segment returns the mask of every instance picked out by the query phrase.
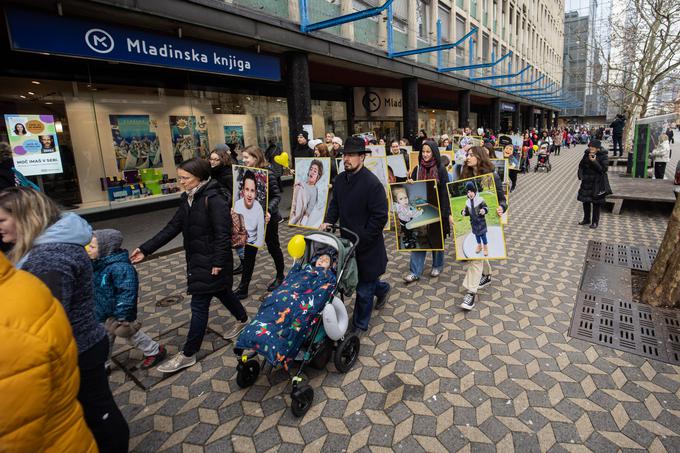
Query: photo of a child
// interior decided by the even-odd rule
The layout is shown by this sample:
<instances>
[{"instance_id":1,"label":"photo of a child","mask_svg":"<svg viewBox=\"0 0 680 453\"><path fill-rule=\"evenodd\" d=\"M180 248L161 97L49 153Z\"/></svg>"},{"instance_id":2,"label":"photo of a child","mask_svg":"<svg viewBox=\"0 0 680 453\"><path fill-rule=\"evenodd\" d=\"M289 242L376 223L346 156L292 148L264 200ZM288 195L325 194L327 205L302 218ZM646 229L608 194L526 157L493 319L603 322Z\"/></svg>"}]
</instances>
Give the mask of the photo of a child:
<instances>
[{"instance_id":1,"label":"photo of a child","mask_svg":"<svg viewBox=\"0 0 680 453\"><path fill-rule=\"evenodd\" d=\"M447 185L451 207L456 255L456 260L493 259L505 259L507 255L502 223L499 214L499 204L493 174L487 174L472 178L456 181Z\"/></svg>"},{"instance_id":2,"label":"photo of a child","mask_svg":"<svg viewBox=\"0 0 680 453\"><path fill-rule=\"evenodd\" d=\"M436 181L432 180L425 180L412 183L402 183L390 184L390 190L392 198L392 210L394 214L397 239L397 251L416 251L443 250L443 230L441 222L441 215L438 200Z\"/></svg>"},{"instance_id":3,"label":"photo of a child","mask_svg":"<svg viewBox=\"0 0 680 453\"><path fill-rule=\"evenodd\" d=\"M321 225L325 213L329 190L330 164L330 158L297 158L295 180L289 225L302 227L317 228Z\"/></svg>"}]
</instances>

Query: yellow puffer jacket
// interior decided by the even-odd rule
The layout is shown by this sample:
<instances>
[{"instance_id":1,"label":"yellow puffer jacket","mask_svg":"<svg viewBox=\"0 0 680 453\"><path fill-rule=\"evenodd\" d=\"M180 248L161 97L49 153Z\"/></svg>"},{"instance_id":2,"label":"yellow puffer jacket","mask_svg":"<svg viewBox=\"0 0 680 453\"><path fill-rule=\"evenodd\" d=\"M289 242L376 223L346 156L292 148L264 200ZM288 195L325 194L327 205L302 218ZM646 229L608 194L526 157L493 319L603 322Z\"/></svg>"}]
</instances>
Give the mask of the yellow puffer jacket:
<instances>
[{"instance_id":1,"label":"yellow puffer jacket","mask_svg":"<svg viewBox=\"0 0 680 453\"><path fill-rule=\"evenodd\" d=\"M78 352L68 319L60 303L53 298L47 287L29 273L16 270L1 252L0 255L0 452L97 452L96 443L83 417L83 412L77 398L80 377L77 366Z\"/></svg>"}]
</instances>

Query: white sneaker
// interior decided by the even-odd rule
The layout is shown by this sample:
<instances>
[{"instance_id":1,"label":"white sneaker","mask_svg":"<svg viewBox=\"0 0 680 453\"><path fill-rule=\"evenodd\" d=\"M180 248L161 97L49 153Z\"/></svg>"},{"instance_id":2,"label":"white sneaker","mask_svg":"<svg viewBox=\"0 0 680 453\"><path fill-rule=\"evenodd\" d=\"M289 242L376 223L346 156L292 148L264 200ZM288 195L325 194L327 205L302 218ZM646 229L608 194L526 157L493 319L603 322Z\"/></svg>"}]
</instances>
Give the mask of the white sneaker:
<instances>
[{"instance_id":1,"label":"white sneaker","mask_svg":"<svg viewBox=\"0 0 680 453\"><path fill-rule=\"evenodd\" d=\"M437 268L433 268L431 271L430 276L433 277L437 277L441 274L441 270Z\"/></svg>"},{"instance_id":2,"label":"white sneaker","mask_svg":"<svg viewBox=\"0 0 680 453\"><path fill-rule=\"evenodd\" d=\"M179 353L166 362L160 365L157 369L159 372L166 373L173 373L179 370L192 366L196 363L196 359L195 355L190 357L185 356L183 352L179 352Z\"/></svg>"},{"instance_id":3,"label":"white sneaker","mask_svg":"<svg viewBox=\"0 0 680 453\"><path fill-rule=\"evenodd\" d=\"M469 311L473 309L475 305L475 294L470 293L466 293L460 306L462 308L465 310Z\"/></svg>"},{"instance_id":4,"label":"white sneaker","mask_svg":"<svg viewBox=\"0 0 680 453\"><path fill-rule=\"evenodd\" d=\"M418 277L413 274L409 274L403 278L404 282L408 284L416 281L419 280L419 277Z\"/></svg>"},{"instance_id":5,"label":"white sneaker","mask_svg":"<svg viewBox=\"0 0 680 453\"><path fill-rule=\"evenodd\" d=\"M249 322L249 317L244 322L240 322L237 320L235 325L228 331L222 337L226 340L231 340L239 336L241 332L245 329Z\"/></svg>"}]
</instances>

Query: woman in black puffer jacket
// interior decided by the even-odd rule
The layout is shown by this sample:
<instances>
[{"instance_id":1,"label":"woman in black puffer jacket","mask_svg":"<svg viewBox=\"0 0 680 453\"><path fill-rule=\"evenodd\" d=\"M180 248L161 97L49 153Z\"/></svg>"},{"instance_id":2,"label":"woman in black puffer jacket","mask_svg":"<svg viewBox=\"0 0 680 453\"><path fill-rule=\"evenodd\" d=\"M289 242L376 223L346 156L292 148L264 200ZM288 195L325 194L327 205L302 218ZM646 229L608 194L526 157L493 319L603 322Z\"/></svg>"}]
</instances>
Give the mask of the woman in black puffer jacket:
<instances>
[{"instance_id":1,"label":"woman in black puffer jacket","mask_svg":"<svg viewBox=\"0 0 680 453\"><path fill-rule=\"evenodd\" d=\"M221 191L219 184L210 178L210 167L206 160L194 158L181 163L177 170L180 183L186 191L182 196L178 210L166 226L151 239L132 252L131 259L133 264L138 263L182 232L187 264L187 292L192 295L191 304L192 317L188 336L182 351L157 369L162 372L169 373L194 365L196 361L195 355L199 350L206 330L210 303L213 297L217 297L238 321L232 329L224 335L225 339L234 339L246 325L248 318L244 308L232 291L231 220L229 206Z\"/></svg>"},{"instance_id":2,"label":"woman in black puffer jacket","mask_svg":"<svg viewBox=\"0 0 680 453\"><path fill-rule=\"evenodd\" d=\"M608 166L608 154L606 150L602 149L600 141L596 139L590 141L578 168L578 177L581 182L577 198L583 204L584 218L579 224L584 225L590 224L590 228L597 228L600 216L600 207L605 201L606 195L611 193L607 176Z\"/></svg>"},{"instance_id":3,"label":"woman in black puffer jacket","mask_svg":"<svg viewBox=\"0 0 680 453\"><path fill-rule=\"evenodd\" d=\"M276 277L269 285L267 290L272 291L280 285L284 278L284 259L279 240L278 226L281 219L279 211L279 205L281 198L281 191L276 177L266 159L262 150L256 146L249 146L243 152L244 166L268 170L268 206L266 217L265 241L268 250L274 261L276 269ZM247 299L250 281L253 273L258 249L248 244L245 249L242 278L235 295L240 299Z\"/></svg>"}]
</instances>

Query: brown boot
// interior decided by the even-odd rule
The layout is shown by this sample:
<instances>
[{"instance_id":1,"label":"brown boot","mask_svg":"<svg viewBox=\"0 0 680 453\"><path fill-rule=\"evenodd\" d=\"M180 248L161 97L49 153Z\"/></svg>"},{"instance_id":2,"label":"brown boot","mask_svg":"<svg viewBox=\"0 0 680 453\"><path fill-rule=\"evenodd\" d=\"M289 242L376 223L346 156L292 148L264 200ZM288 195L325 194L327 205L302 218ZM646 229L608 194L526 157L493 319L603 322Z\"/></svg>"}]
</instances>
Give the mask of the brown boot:
<instances>
[{"instance_id":1,"label":"brown boot","mask_svg":"<svg viewBox=\"0 0 680 453\"><path fill-rule=\"evenodd\" d=\"M484 256L488 256L488 245L484 245L483 248L483 252Z\"/></svg>"},{"instance_id":2,"label":"brown boot","mask_svg":"<svg viewBox=\"0 0 680 453\"><path fill-rule=\"evenodd\" d=\"M477 244L475 251L475 253L479 254L482 250L482 246L481 244Z\"/></svg>"}]
</instances>

